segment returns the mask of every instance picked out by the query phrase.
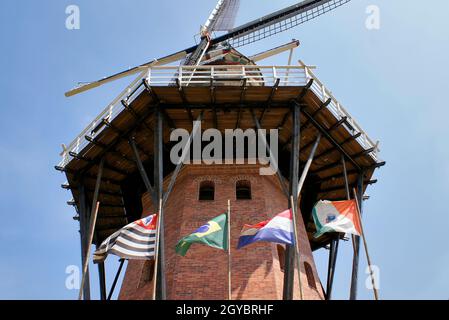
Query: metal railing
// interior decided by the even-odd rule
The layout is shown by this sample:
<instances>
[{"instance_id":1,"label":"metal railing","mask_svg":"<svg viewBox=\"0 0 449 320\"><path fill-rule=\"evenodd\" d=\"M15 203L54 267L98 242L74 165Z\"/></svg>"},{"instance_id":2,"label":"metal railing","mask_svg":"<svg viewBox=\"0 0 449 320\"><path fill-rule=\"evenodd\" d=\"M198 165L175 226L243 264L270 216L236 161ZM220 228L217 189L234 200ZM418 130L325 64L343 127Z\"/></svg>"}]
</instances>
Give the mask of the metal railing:
<instances>
[{"instance_id":1,"label":"metal railing","mask_svg":"<svg viewBox=\"0 0 449 320\"><path fill-rule=\"evenodd\" d=\"M300 61L300 66L257 66L253 65L197 66L158 66L149 68L140 73L138 77L91 122L62 153L62 159L59 166L64 167L72 160L70 153L78 153L89 143L85 137L95 138L106 127L103 120L111 121L125 109L121 100L126 100L129 104L144 90L143 79L151 86L172 86L179 85L183 87L194 86L208 86L213 85L240 86L244 83L248 86L297 86L305 86L312 78L314 82L310 89L322 102L332 99L328 108L338 120L346 118L344 125L351 135L361 134L357 140L365 150L375 148L370 154L375 161L379 161L377 144L372 141L350 114L346 111L332 94L319 80L312 72L312 68L307 66Z\"/></svg>"}]
</instances>

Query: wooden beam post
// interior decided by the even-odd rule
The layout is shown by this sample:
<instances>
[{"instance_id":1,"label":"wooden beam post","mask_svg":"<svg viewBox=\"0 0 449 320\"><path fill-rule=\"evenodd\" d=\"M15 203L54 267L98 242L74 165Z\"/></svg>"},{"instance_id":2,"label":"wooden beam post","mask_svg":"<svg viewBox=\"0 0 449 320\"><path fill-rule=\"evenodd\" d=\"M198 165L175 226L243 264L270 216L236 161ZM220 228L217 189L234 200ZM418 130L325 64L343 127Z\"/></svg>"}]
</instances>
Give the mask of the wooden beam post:
<instances>
[{"instance_id":1,"label":"wooden beam post","mask_svg":"<svg viewBox=\"0 0 449 320\"><path fill-rule=\"evenodd\" d=\"M357 212L360 223L361 232L361 236L363 240L364 247L366 256L372 284L374 293L375 300L379 300L378 290L376 286L373 269L372 268L372 264L368 249L365 232L364 231L363 225L361 221L359 202L357 198L357 193L355 189L354 190L354 195L356 200L357 206Z\"/></svg>"},{"instance_id":2,"label":"wooden beam post","mask_svg":"<svg viewBox=\"0 0 449 320\"><path fill-rule=\"evenodd\" d=\"M99 284L100 290L100 298L101 300L105 300L107 299L106 294L106 281L105 266L104 262L99 262L101 263L98 263Z\"/></svg>"},{"instance_id":3,"label":"wooden beam post","mask_svg":"<svg viewBox=\"0 0 449 320\"><path fill-rule=\"evenodd\" d=\"M314 145L309 155L309 157L304 168L300 179L298 185L298 199L299 197L303 187L309 171L313 161L315 153L316 153L318 147L321 140L321 134L318 134Z\"/></svg>"},{"instance_id":4,"label":"wooden beam post","mask_svg":"<svg viewBox=\"0 0 449 320\"><path fill-rule=\"evenodd\" d=\"M159 262L159 247L161 231L161 218L160 220L163 205L162 203L162 199L160 199L158 207L157 220L156 236L155 253L154 262L153 283L153 300L157 300L157 285L158 283L157 278Z\"/></svg>"},{"instance_id":5,"label":"wooden beam post","mask_svg":"<svg viewBox=\"0 0 449 320\"><path fill-rule=\"evenodd\" d=\"M83 271L80 289L79 294L79 300L81 300L83 296L83 291L84 285L86 278L86 274L88 270L89 258L90 260L91 246L93 241L95 229L96 222L100 204L98 201L98 197L102 179L104 162L104 158L102 158L99 165L96 184L92 202L92 210L90 218L89 231L88 235L87 250L83 267Z\"/></svg>"},{"instance_id":6,"label":"wooden beam post","mask_svg":"<svg viewBox=\"0 0 449 320\"><path fill-rule=\"evenodd\" d=\"M355 236L353 246L354 244L354 251L352 267L351 283L350 290L350 300L357 300L358 282L359 257L360 249L360 237ZM359 204L359 215L361 221L363 212L363 206L364 174L362 170L358 178L358 186L357 190L358 190L357 196Z\"/></svg>"},{"instance_id":7,"label":"wooden beam post","mask_svg":"<svg viewBox=\"0 0 449 320\"><path fill-rule=\"evenodd\" d=\"M134 139L132 137L129 141L130 146L131 146L138 169L142 179L148 192L152 199L153 203L157 203L157 198L156 193L149 179L146 171L141 160L137 146Z\"/></svg>"},{"instance_id":8,"label":"wooden beam post","mask_svg":"<svg viewBox=\"0 0 449 320\"><path fill-rule=\"evenodd\" d=\"M201 112L196 122L193 127L193 129L190 135L186 145L181 156L180 162L177 165L172 175L169 185L165 194L164 195L163 200L162 207L164 207L171 193L179 173L187 156L190 155L190 147L193 139L196 135L201 125L201 122L203 118L204 111L201 111Z\"/></svg>"},{"instance_id":9,"label":"wooden beam post","mask_svg":"<svg viewBox=\"0 0 449 320\"><path fill-rule=\"evenodd\" d=\"M291 196L291 204L292 216L293 226L295 241L295 253L297 265L297 274L299 286L300 300L304 300L303 293L303 289L301 275L301 258L299 244L299 238L297 228L297 219L295 219L299 216L297 212L297 207L295 203L294 202L294 198L295 197Z\"/></svg>"},{"instance_id":10,"label":"wooden beam post","mask_svg":"<svg viewBox=\"0 0 449 320\"><path fill-rule=\"evenodd\" d=\"M86 189L84 185L84 181L82 178L78 189L79 195L79 204L80 202L79 211L79 215L81 246L81 262L84 267L87 251L87 246L88 218L87 200L86 193ZM90 285L89 268L85 275L85 282L83 290L83 294L84 300L90 300Z\"/></svg>"},{"instance_id":11,"label":"wooden beam post","mask_svg":"<svg viewBox=\"0 0 449 320\"><path fill-rule=\"evenodd\" d=\"M339 243L341 234L339 232L331 242L331 246L329 256L329 263L328 274L327 289L326 294L327 300L332 300L332 291L334 279L336 263L337 260ZM351 198L349 187L348 173L347 172L346 161L344 155L341 155L341 159L343 170L343 174L345 181L345 187L347 196L347 200L350 200ZM354 244L354 236L352 236L353 242Z\"/></svg>"},{"instance_id":12,"label":"wooden beam post","mask_svg":"<svg viewBox=\"0 0 449 320\"><path fill-rule=\"evenodd\" d=\"M120 259L120 264L117 272L112 285L110 291L108 295L107 300L111 300L116 286L122 270L125 260L126 259Z\"/></svg>"},{"instance_id":13,"label":"wooden beam post","mask_svg":"<svg viewBox=\"0 0 449 320\"><path fill-rule=\"evenodd\" d=\"M155 108L155 115L156 121L154 133L154 179L156 199L160 200L154 203L154 208L163 198L163 117L160 105ZM164 229L164 219L163 208L161 208L159 219L160 229L158 244L158 273L156 274L157 288L157 300L166 300L165 264Z\"/></svg>"},{"instance_id":14,"label":"wooden beam post","mask_svg":"<svg viewBox=\"0 0 449 320\"><path fill-rule=\"evenodd\" d=\"M301 132L300 123L300 114L301 110L299 105L292 105L292 116L293 124L291 142L292 140L292 145L290 161L290 178L289 195L290 193L289 202L289 208L292 210L298 207L298 187L299 173L300 139ZM295 255L299 253L295 251L296 246L286 246L284 274L283 300L292 300L293 296L295 260ZM298 277L300 274L300 265L298 265L299 270Z\"/></svg>"},{"instance_id":15,"label":"wooden beam post","mask_svg":"<svg viewBox=\"0 0 449 320\"><path fill-rule=\"evenodd\" d=\"M289 193L285 185L285 182L283 177L279 169L279 168L278 164L271 151L266 140L266 137L262 135L257 136L263 140L262 142L266 147L269 153L270 163L275 163L275 165L278 169L276 172L278 178L282 189L288 200L289 198ZM261 126L259 121L255 114L254 110L250 107L250 111L254 122L258 131L261 130Z\"/></svg>"}]
</instances>

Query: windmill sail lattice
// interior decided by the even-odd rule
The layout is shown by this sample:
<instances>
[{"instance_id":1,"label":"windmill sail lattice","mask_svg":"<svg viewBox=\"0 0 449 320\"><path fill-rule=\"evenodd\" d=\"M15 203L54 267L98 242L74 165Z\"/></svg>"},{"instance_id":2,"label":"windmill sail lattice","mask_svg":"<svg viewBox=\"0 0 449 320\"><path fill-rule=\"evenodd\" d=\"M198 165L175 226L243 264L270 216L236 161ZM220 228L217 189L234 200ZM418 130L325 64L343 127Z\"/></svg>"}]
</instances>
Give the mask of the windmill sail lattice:
<instances>
[{"instance_id":1,"label":"windmill sail lattice","mask_svg":"<svg viewBox=\"0 0 449 320\"><path fill-rule=\"evenodd\" d=\"M299 4L290 7L249 23L231 31L227 38L230 44L235 47L239 47L253 43L295 27L319 16L335 9L349 2L350 0L313 0L309 1L305 1Z\"/></svg>"},{"instance_id":2,"label":"windmill sail lattice","mask_svg":"<svg viewBox=\"0 0 449 320\"><path fill-rule=\"evenodd\" d=\"M240 0L223 0L223 4L222 4L220 12L217 16L208 27L210 31L229 31L233 29L235 24L236 17L240 6Z\"/></svg>"}]
</instances>

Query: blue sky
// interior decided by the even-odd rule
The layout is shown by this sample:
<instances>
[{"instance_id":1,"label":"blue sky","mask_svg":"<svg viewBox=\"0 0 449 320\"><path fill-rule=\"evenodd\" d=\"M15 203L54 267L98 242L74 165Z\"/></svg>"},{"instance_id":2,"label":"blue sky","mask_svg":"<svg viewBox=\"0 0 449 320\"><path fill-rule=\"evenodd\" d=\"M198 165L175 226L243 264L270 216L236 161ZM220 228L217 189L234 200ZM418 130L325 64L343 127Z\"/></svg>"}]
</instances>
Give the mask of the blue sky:
<instances>
[{"instance_id":1,"label":"blue sky","mask_svg":"<svg viewBox=\"0 0 449 320\"><path fill-rule=\"evenodd\" d=\"M190 46L193 38L215 4L215 0L170 1L160 2L145 0L88 0L58 1L5 0L0 2L0 31L2 46L0 85L2 101L0 109L0 210L2 221L0 232L0 299L75 299L78 292L65 289L66 266L80 264L79 239L74 209L65 204L72 196L59 187L66 179L52 168L58 163L61 143L69 143L99 111L103 109L129 80L122 81L67 100L63 93L77 82L93 80ZM367 191L372 198L365 203L365 229L372 259L381 269L381 297L387 299L449 299L449 252L446 247L449 218L445 203L449 189L448 111L445 93L449 92L447 53L449 49L448 1L434 0L431 5L419 6L406 0L353 0L349 5L281 35L242 49L244 53L252 54L296 38L302 42L294 57L317 67L317 75L374 139L381 141L381 156L388 164L377 173L379 183ZM296 1L243 0L237 23L243 23L291 4ZM348 298L352 245L342 243L337 268L334 297L344 299ZM70 31L65 28L65 8L71 4L79 5L81 12L81 29ZM378 5L381 11L381 30L371 31L365 28L366 6ZM369 300L373 293L365 289L363 272L366 264L362 256L359 296ZM324 282L327 257L324 251L315 255ZM110 259L106 268L110 279L117 265L117 259ZM264 63L286 64L287 56L282 55ZM93 296L98 298L97 281L93 276Z\"/></svg>"}]
</instances>

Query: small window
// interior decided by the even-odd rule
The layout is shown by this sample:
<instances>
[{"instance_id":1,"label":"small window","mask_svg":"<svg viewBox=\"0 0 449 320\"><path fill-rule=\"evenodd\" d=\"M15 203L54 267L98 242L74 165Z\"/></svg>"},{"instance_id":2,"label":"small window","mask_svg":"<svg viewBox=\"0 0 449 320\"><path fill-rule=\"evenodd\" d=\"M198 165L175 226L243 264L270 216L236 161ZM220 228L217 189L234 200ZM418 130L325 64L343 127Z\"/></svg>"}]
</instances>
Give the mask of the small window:
<instances>
[{"instance_id":1,"label":"small window","mask_svg":"<svg viewBox=\"0 0 449 320\"><path fill-rule=\"evenodd\" d=\"M138 286L140 288L144 287L147 284L153 281L154 271L154 260L148 260L144 262L144 263L140 279Z\"/></svg>"},{"instance_id":2,"label":"small window","mask_svg":"<svg viewBox=\"0 0 449 320\"><path fill-rule=\"evenodd\" d=\"M250 181L244 180L240 181L239 180L236 184L236 199L239 200L251 200L251 185Z\"/></svg>"},{"instance_id":3,"label":"small window","mask_svg":"<svg viewBox=\"0 0 449 320\"><path fill-rule=\"evenodd\" d=\"M305 261L304 265L306 273L307 281L310 288L317 289L317 288L313 272L313 270L310 264L306 262Z\"/></svg>"},{"instance_id":4,"label":"small window","mask_svg":"<svg viewBox=\"0 0 449 320\"><path fill-rule=\"evenodd\" d=\"M201 182L200 186L199 195L199 200L202 201L213 201L214 199L215 187L213 182L211 181L203 181L205 182Z\"/></svg>"},{"instance_id":5,"label":"small window","mask_svg":"<svg viewBox=\"0 0 449 320\"><path fill-rule=\"evenodd\" d=\"M283 273L285 269L285 252L286 250L284 246L279 244L277 245L277 249L279 260L280 268Z\"/></svg>"}]
</instances>

